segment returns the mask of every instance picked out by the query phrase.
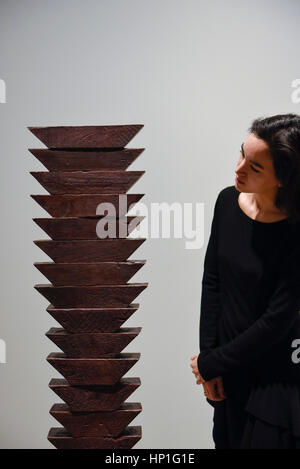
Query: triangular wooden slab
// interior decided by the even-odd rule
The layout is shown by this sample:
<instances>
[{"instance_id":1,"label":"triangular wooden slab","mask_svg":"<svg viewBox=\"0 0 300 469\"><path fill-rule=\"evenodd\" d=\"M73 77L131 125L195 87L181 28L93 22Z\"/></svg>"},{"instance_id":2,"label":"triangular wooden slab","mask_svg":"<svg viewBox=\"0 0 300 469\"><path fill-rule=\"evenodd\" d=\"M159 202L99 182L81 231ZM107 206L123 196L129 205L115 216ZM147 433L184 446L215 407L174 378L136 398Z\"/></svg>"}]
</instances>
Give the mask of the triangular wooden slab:
<instances>
[{"instance_id":1,"label":"triangular wooden slab","mask_svg":"<svg viewBox=\"0 0 300 469\"><path fill-rule=\"evenodd\" d=\"M104 229L108 230L108 224L113 223L116 228L115 237L127 237L141 222L146 217L140 216L127 216L129 217L113 218L109 217L81 218L34 218L33 221L46 232L49 237L54 240L62 240L99 239L96 230L99 222L99 220L103 227L104 220L102 219L105 218L106 224Z\"/></svg>"},{"instance_id":2,"label":"triangular wooden slab","mask_svg":"<svg viewBox=\"0 0 300 469\"><path fill-rule=\"evenodd\" d=\"M125 203L123 204L119 194L82 194L80 195L31 195L32 198L53 217L93 217L97 216L97 207L103 203L110 203L114 208L115 213L107 213L107 215L121 217L126 215L130 208L132 208L145 194L127 194L126 197Z\"/></svg>"},{"instance_id":3,"label":"triangular wooden slab","mask_svg":"<svg viewBox=\"0 0 300 469\"><path fill-rule=\"evenodd\" d=\"M59 171L55 172L35 172L33 171L29 173L52 195L75 194L101 194L99 193L107 194L126 193L141 177L146 171L86 171L64 172Z\"/></svg>"},{"instance_id":4,"label":"triangular wooden slab","mask_svg":"<svg viewBox=\"0 0 300 469\"><path fill-rule=\"evenodd\" d=\"M58 286L102 285L125 284L129 281L146 262L146 260L130 260L122 262L115 262L85 263L62 263L46 262L34 263L34 265L53 285Z\"/></svg>"},{"instance_id":5,"label":"triangular wooden slab","mask_svg":"<svg viewBox=\"0 0 300 469\"><path fill-rule=\"evenodd\" d=\"M143 127L140 123L133 125L118 125L96 126L61 126L39 127L28 127L29 130L43 143L49 148L60 149L66 148L70 149L79 148L99 148L97 149L111 148L120 149L126 146Z\"/></svg>"},{"instance_id":6,"label":"triangular wooden slab","mask_svg":"<svg viewBox=\"0 0 300 469\"><path fill-rule=\"evenodd\" d=\"M116 357L140 332L142 328L140 327L132 327L130 328L122 328L120 331L111 333L85 333L71 334L61 328L51 328L45 335L60 348L64 352L67 357L74 358L105 358Z\"/></svg>"},{"instance_id":7,"label":"triangular wooden slab","mask_svg":"<svg viewBox=\"0 0 300 469\"><path fill-rule=\"evenodd\" d=\"M141 353L129 353L121 352L118 356L111 358L69 358L63 353L50 353L47 358L48 362L68 381L70 385L80 386L87 385L114 385L136 364L140 357Z\"/></svg>"},{"instance_id":8,"label":"triangular wooden slab","mask_svg":"<svg viewBox=\"0 0 300 469\"><path fill-rule=\"evenodd\" d=\"M67 331L74 334L78 333L109 332L115 332L119 330L124 323L126 321L139 309L139 303L131 303L128 307L118 308L56 308L52 305L48 305L47 312Z\"/></svg>"},{"instance_id":9,"label":"triangular wooden slab","mask_svg":"<svg viewBox=\"0 0 300 469\"><path fill-rule=\"evenodd\" d=\"M111 261L126 261L141 245L147 238L129 238L125 239L121 238L114 239L106 238L108 239L88 240L61 241L47 240L35 240L34 243L40 248L53 260L58 263L81 263L89 262L93 263Z\"/></svg>"},{"instance_id":10,"label":"triangular wooden slab","mask_svg":"<svg viewBox=\"0 0 300 469\"><path fill-rule=\"evenodd\" d=\"M142 411L142 407L140 403L131 403L123 403L117 410L109 412L105 411L99 412L84 412L76 413L72 412L66 404L54 404L50 410L50 413L72 436L77 438L84 437L116 437L120 435L134 418Z\"/></svg>"},{"instance_id":11,"label":"triangular wooden slab","mask_svg":"<svg viewBox=\"0 0 300 469\"><path fill-rule=\"evenodd\" d=\"M52 379L49 384L49 386L68 406L72 412L113 411L119 409L124 402L141 384L140 378L136 377L130 377L126 378L121 378L119 382L112 386L71 386L67 380L63 379Z\"/></svg>"},{"instance_id":12,"label":"triangular wooden slab","mask_svg":"<svg viewBox=\"0 0 300 469\"><path fill-rule=\"evenodd\" d=\"M76 438L72 437L64 428L51 428L48 435L48 440L58 449L75 449L80 450L87 449L131 449L142 437L142 426L127 426L120 436L115 438L111 437L104 437L94 438L96 437Z\"/></svg>"},{"instance_id":13,"label":"triangular wooden slab","mask_svg":"<svg viewBox=\"0 0 300 469\"><path fill-rule=\"evenodd\" d=\"M47 284L41 284L35 285L35 289L45 297L51 304L57 308L73 308L106 307L127 307L148 285L148 283L133 283L131 284L107 286L109 285L85 286L54 286Z\"/></svg>"},{"instance_id":14,"label":"triangular wooden slab","mask_svg":"<svg viewBox=\"0 0 300 469\"><path fill-rule=\"evenodd\" d=\"M50 171L79 171L122 170L126 170L144 150L144 148L126 148L116 151L112 150L100 151L78 151L39 149L30 148L29 151Z\"/></svg>"}]
</instances>

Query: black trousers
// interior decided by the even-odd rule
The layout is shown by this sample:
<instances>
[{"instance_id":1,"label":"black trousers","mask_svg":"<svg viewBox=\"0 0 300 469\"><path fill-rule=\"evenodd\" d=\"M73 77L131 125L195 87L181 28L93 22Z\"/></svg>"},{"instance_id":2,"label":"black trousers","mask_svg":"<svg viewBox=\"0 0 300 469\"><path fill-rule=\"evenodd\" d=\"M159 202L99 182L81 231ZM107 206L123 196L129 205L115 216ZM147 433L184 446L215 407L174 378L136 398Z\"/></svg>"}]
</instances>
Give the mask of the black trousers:
<instances>
[{"instance_id":1,"label":"black trousers","mask_svg":"<svg viewBox=\"0 0 300 469\"><path fill-rule=\"evenodd\" d=\"M271 424L259 419L245 411L244 403L234 399L227 398L223 401L214 403L213 437L215 445L215 449L300 449L300 438L295 436L287 429Z\"/></svg>"},{"instance_id":2,"label":"black trousers","mask_svg":"<svg viewBox=\"0 0 300 469\"><path fill-rule=\"evenodd\" d=\"M236 401L227 398L223 401L217 402L214 403L213 432L213 438L215 445L215 449L238 449L241 445L241 441L247 419L246 413L241 405Z\"/></svg>"}]
</instances>

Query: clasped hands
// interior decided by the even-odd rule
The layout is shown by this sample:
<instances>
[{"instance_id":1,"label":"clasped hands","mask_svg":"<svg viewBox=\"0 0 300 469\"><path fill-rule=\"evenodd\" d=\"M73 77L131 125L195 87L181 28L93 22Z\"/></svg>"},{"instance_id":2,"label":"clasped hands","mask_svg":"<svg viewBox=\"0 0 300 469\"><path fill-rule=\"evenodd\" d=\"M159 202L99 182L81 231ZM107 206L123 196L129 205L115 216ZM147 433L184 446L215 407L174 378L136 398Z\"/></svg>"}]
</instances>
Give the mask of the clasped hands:
<instances>
[{"instance_id":1,"label":"clasped hands","mask_svg":"<svg viewBox=\"0 0 300 469\"><path fill-rule=\"evenodd\" d=\"M202 384L204 389L204 395L209 399L213 401L223 401L226 397L224 393L222 377L220 376L207 381L204 380L199 371L197 362L198 354L190 358L191 362L190 364L192 371L196 378L196 384Z\"/></svg>"}]
</instances>

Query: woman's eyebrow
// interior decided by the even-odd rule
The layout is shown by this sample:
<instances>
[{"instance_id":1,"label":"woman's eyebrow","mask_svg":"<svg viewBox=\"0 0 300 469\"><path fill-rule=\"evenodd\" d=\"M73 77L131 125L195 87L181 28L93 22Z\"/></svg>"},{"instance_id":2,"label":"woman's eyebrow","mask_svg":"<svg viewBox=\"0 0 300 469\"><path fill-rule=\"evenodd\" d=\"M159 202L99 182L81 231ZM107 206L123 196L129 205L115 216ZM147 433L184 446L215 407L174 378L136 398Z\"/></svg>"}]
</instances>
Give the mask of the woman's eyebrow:
<instances>
[{"instance_id":1,"label":"woman's eyebrow","mask_svg":"<svg viewBox=\"0 0 300 469\"><path fill-rule=\"evenodd\" d=\"M252 164L262 169L264 169L264 167L259 163L253 160L249 160ZM244 147L244 143L242 143L241 146L241 151L244 157L246 157L245 155L243 145Z\"/></svg>"}]
</instances>

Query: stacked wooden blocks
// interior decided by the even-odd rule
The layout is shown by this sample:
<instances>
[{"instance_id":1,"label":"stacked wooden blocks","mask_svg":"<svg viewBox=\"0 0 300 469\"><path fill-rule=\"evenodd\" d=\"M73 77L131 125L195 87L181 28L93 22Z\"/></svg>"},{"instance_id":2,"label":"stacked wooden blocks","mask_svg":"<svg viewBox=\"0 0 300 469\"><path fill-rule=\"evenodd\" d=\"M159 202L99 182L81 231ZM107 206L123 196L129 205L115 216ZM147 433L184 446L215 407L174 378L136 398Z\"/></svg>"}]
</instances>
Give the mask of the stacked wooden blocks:
<instances>
[{"instance_id":1,"label":"stacked wooden blocks","mask_svg":"<svg viewBox=\"0 0 300 469\"><path fill-rule=\"evenodd\" d=\"M65 379L51 379L49 386L65 403L55 404L49 412L64 427L52 428L47 438L57 449L97 449L132 448L142 437L141 427L128 425L142 410L141 403L123 402L142 384L138 377L122 377L140 359L140 353L125 353L121 351L141 332L141 327L120 327L138 309L139 304L131 302L147 287L148 283L128 283L131 277L145 264L146 260L127 260L146 238L127 238L131 231L144 217L126 217L128 210L142 198L144 194L127 194L128 189L143 175L145 171L126 171L127 167L135 160L144 149L124 148L144 125L121 125L117 126L29 127L30 131L44 143L47 148L29 150L49 171L31 173L51 195L31 195L49 213L51 218L39 218L33 219L47 234L52 239L33 241L54 261L34 263L36 267L51 283L34 286L50 303L47 310L63 328L52 327L45 335L61 349L63 353L51 353L46 359ZM116 215L110 218L117 226L114 237L98 238L97 225L107 214L98 215L97 207L102 203L111 203ZM120 195L126 198L126 204L119 204Z\"/></svg>"}]
</instances>

